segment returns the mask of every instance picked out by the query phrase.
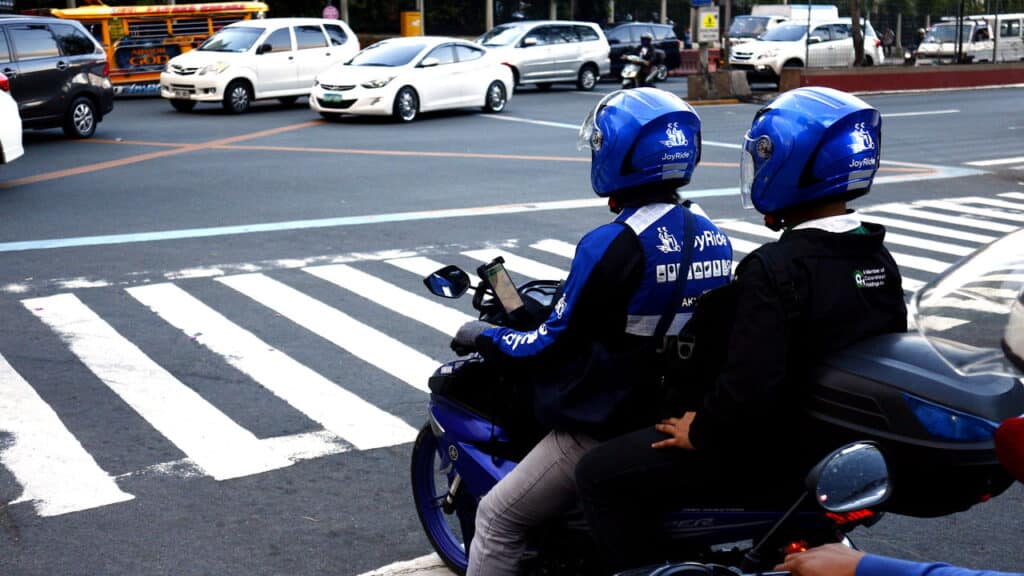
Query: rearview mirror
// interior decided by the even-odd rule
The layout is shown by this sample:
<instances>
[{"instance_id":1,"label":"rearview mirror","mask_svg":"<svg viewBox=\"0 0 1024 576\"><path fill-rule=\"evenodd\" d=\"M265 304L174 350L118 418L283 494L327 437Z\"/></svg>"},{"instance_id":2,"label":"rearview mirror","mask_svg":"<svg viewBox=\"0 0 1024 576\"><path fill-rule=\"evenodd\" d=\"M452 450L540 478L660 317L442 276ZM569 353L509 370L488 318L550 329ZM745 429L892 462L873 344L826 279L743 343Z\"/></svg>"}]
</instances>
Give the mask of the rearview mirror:
<instances>
[{"instance_id":1,"label":"rearview mirror","mask_svg":"<svg viewBox=\"0 0 1024 576\"><path fill-rule=\"evenodd\" d=\"M818 36L811 36L808 40L808 44L813 44L820 43L822 42L822 38Z\"/></svg>"},{"instance_id":2,"label":"rearview mirror","mask_svg":"<svg viewBox=\"0 0 1024 576\"><path fill-rule=\"evenodd\" d=\"M446 298L457 298L463 295L470 287L470 278L466 272L454 265L450 265L436 271L425 278L424 279L424 284L432 294Z\"/></svg>"},{"instance_id":3,"label":"rearview mirror","mask_svg":"<svg viewBox=\"0 0 1024 576\"><path fill-rule=\"evenodd\" d=\"M271 52L273 49L272 45L268 43L264 43L257 48L256 55L260 55Z\"/></svg>"},{"instance_id":4,"label":"rearview mirror","mask_svg":"<svg viewBox=\"0 0 1024 576\"><path fill-rule=\"evenodd\" d=\"M812 469L807 478L806 485L810 493L814 494L818 504L828 512L841 513L874 507L884 503L888 498L891 491L887 466L884 457L875 445L863 441L845 446L833 452Z\"/></svg>"},{"instance_id":5,"label":"rearview mirror","mask_svg":"<svg viewBox=\"0 0 1024 576\"><path fill-rule=\"evenodd\" d=\"M527 47L533 46L537 45L538 42L536 37L526 37L522 42L522 46Z\"/></svg>"},{"instance_id":6,"label":"rearview mirror","mask_svg":"<svg viewBox=\"0 0 1024 576\"><path fill-rule=\"evenodd\" d=\"M420 67L432 67L436 66L440 64L440 59L432 57L428 57L423 59L420 64Z\"/></svg>"}]
</instances>

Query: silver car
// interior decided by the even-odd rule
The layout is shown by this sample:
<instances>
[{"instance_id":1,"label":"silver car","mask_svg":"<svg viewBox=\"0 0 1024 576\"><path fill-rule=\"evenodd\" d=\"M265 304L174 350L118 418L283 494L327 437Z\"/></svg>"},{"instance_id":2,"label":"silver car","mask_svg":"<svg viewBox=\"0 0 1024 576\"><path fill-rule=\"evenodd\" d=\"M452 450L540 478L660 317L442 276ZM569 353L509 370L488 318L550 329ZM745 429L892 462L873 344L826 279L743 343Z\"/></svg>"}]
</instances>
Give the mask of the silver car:
<instances>
[{"instance_id":1,"label":"silver car","mask_svg":"<svg viewBox=\"0 0 1024 576\"><path fill-rule=\"evenodd\" d=\"M600 77L610 73L609 44L601 28L593 23L569 21L523 21L499 25L476 40L485 46L512 69L516 85L534 83L542 90L549 89L554 82L574 82L580 90L592 90Z\"/></svg>"}]
</instances>

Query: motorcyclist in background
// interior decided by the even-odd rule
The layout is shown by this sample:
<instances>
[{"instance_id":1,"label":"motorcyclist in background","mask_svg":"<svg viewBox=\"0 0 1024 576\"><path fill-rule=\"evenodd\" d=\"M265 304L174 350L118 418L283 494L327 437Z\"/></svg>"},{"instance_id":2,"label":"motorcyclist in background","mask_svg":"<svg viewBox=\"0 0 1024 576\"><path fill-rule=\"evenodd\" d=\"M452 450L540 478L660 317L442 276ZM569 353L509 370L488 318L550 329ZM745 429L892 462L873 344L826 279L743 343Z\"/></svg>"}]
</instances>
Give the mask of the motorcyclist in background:
<instances>
[{"instance_id":1,"label":"motorcyclist in background","mask_svg":"<svg viewBox=\"0 0 1024 576\"><path fill-rule=\"evenodd\" d=\"M697 113L679 97L661 90L645 88L608 94L581 125L580 144L592 150L591 183L598 196L607 197L616 219L586 234L577 246L563 293L547 320L533 331L520 331L476 321L461 327L452 347L474 347L490 362L525 376L533 394L538 419L551 431L479 502L467 573L471 576L517 573L528 529L566 512L576 504L575 465L584 452L602 440L633 430L654 419L656 389L660 376L655 359L666 333L678 331L689 316L696 295L730 281L732 256L729 241L708 219L680 203L676 190L688 183L701 155L701 124Z\"/></svg>"},{"instance_id":2,"label":"motorcyclist in background","mask_svg":"<svg viewBox=\"0 0 1024 576\"><path fill-rule=\"evenodd\" d=\"M745 205L756 207L772 230L786 230L779 240L756 249L740 263L728 292L735 292L728 310L734 321L715 310L709 317L728 324L723 341L710 346L725 349L724 367L717 371L701 405L674 418L602 444L585 455L577 467L578 490L592 532L614 569L660 561L659 520L664 511L697 504L746 504L773 496L785 500L802 492L801 476L822 453L807 447L818 440L799 430L800 377L825 355L876 334L906 331L906 310L898 267L883 244L885 231L881 225L863 223L847 209L846 202L868 193L880 161L880 113L856 97L832 89L812 87L789 91L758 112L745 138L741 164L741 192ZM700 302L691 324L709 310ZM710 345L697 335L695 351ZM736 502L736 494L744 494L744 502Z\"/></svg>"},{"instance_id":3,"label":"motorcyclist in background","mask_svg":"<svg viewBox=\"0 0 1024 576\"><path fill-rule=\"evenodd\" d=\"M638 86L648 86L653 85L653 81L656 74L655 68L658 63L658 51L653 44L653 34L646 32L641 35L641 45L637 50L635 55L640 57L644 62L639 74L637 76L637 82Z\"/></svg>"}]
</instances>

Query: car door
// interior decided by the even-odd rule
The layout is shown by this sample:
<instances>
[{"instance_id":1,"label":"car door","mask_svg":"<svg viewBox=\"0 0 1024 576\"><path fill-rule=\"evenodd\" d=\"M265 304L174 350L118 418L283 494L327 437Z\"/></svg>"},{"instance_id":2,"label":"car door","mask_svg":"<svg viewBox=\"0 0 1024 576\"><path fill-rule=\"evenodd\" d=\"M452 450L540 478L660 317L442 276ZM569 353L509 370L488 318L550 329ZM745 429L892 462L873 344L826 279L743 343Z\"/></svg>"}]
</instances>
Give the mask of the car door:
<instances>
[{"instance_id":1,"label":"car door","mask_svg":"<svg viewBox=\"0 0 1024 576\"><path fill-rule=\"evenodd\" d=\"M295 89L308 91L312 89L315 76L333 64L330 59L331 49L326 35L319 24L293 26L296 42L296 56L298 64L298 75Z\"/></svg>"},{"instance_id":2,"label":"car door","mask_svg":"<svg viewBox=\"0 0 1024 576\"><path fill-rule=\"evenodd\" d=\"M10 45L18 68L15 77L10 79L12 96L18 101L21 118L26 121L63 116L65 105L62 88L68 68L68 63L61 55L56 38L46 24L33 24L25 23L8 25L7 29Z\"/></svg>"},{"instance_id":3,"label":"car door","mask_svg":"<svg viewBox=\"0 0 1024 576\"><path fill-rule=\"evenodd\" d=\"M572 27L567 25L553 25L548 28L548 37L551 55L551 77L555 79L575 79L577 71L579 67L580 51L579 39Z\"/></svg>"},{"instance_id":4,"label":"car door","mask_svg":"<svg viewBox=\"0 0 1024 576\"><path fill-rule=\"evenodd\" d=\"M831 39L830 43L832 47L830 51L831 62L827 65L843 67L852 66L855 60L855 49L850 26L844 23L835 23L830 25ZM867 31L861 30L864 37L864 51L865 55L871 54L874 48L873 43L870 37L866 35ZM876 58L872 57L873 61L877 62Z\"/></svg>"},{"instance_id":5,"label":"car door","mask_svg":"<svg viewBox=\"0 0 1024 576\"><path fill-rule=\"evenodd\" d=\"M346 31L341 25L335 24L325 23L324 28L327 33L330 43L330 49L327 55L331 65L348 61L357 52L355 44Z\"/></svg>"},{"instance_id":6,"label":"car door","mask_svg":"<svg viewBox=\"0 0 1024 576\"><path fill-rule=\"evenodd\" d=\"M290 27L281 27L270 32L262 41L257 50L256 62L257 80L256 92L258 97L277 94L291 90L297 85L298 71L298 65L293 47L292 33Z\"/></svg>"},{"instance_id":7,"label":"car door","mask_svg":"<svg viewBox=\"0 0 1024 576\"><path fill-rule=\"evenodd\" d=\"M831 27L827 23L813 28L808 36L808 43L807 52L808 58L807 67L824 67L829 66L832 59L831 53L836 49L831 42Z\"/></svg>"},{"instance_id":8,"label":"car door","mask_svg":"<svg viewBox=\"0 0 1024 576\"><path fill-rule=\"evenodd\" d=\"M551 50L548 37L548 26L537 26L526 34L520 42L517 50L521 51L520 64L520 82L525 83L544 81L551 75Z\"/></svg>"},{"instance_id":9,"label":"car door","mask_svg":"<svg viewBox=\"0 0 1024 576\"><path fill-rule=\"evenodd\" d=\"M437 46L428 52L417 66L415 88L419 93L421 110L444 108L453 106L458 104L462 97L462 89L458 82L456 74L457 70L455 66L456 60L453 45L448 43ZM428 66L423 66L423 62L435 61L438 63Z\"/></svg>"},{"instance_id":10,"label":"car door","mask_svg":"<svg viewBox=\"0 0 1024 576\"><path fill-rule=\"evenodd\" d=\"M479 48L466 44L454 44L457 72L461 89L461 96L460 101L461 105L484 104L486 91L491 81L495 79L488 75L491 68L491 61L485 58L485 52Z\"/></svg>"},{"instance_id":11,"label":"car door","mask_svg":"<svg viewBox=\"0 0 1024 576\"><path fill-rule=\"evenodd\" d=\"M106 57L97 47L94 41L83 31L70 23L68 24L50 24L50 28L57 39L60 50L68 67L66 71L66 85L70 87L75 86L83 87L89 83L95 73L94 69L98 62L104 61Z\"/></svg>"}]
</instances>

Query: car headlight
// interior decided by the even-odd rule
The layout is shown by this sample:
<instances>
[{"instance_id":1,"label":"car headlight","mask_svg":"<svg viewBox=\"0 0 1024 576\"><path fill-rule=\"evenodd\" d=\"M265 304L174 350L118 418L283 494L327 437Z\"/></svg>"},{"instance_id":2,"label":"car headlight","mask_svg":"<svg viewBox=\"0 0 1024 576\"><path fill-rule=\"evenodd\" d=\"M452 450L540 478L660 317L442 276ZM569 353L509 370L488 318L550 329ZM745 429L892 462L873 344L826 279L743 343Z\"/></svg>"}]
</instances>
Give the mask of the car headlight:
<instances>
[{"instance_id":1,"label":"car headlight","mask_svg":"<svg viewBox=\"0 0 1024 576\"><path fill-rule=\"evenodd\" d=\"M163 71L168 73L172 72L172 68L171 67L172 65L170 61L168 61L165 65Z\"/></svg>"},{"instance_id":2,"label":"car headlight","mask_svg":"<svg viewBox=\"0 0 1024 576\"><path fill-rule=\"evenodd\" d=\"M198 71L198 75L205 75L210 74L214 75L219 74L228 68L230 64L223 62L219 62L217 63L208 65L203 67Z\"/></svg>"},{"instance_id":3,"label":"car headlight","mask_svg":"<svg viewBox=\"0 0 1024 576\"><path fill-rule=\"evenodd\" d=\"M772 58L778 55L778 50L776 49L771 49L764 51L760 56L760 58Z\"/></svg>"},{"instance_id":4,"label":"car headlight","mask_svg":"<svg viewBox=\"0 0 1024 576\"><path fill-rule=\"evenodd\" d=\"M372 80L362 83L362 87L366 88L371 89L381 88L385 86L394 79L394 75L393 77L381 78Z\"/></svg>"}]
</instances>

